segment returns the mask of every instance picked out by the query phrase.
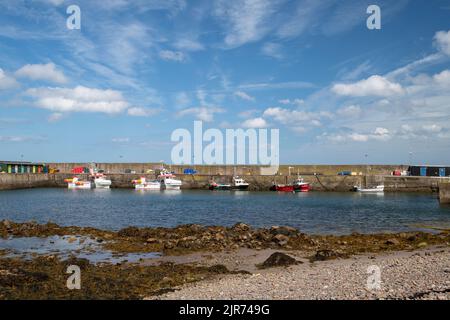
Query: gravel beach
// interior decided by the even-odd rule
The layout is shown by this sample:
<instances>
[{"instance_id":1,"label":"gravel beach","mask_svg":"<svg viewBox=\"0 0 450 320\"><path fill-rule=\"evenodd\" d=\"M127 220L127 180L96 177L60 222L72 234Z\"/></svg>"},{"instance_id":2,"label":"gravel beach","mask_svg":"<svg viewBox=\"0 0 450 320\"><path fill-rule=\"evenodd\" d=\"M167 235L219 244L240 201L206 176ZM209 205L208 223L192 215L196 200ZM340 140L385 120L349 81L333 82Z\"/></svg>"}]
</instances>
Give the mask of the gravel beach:
<instances>
[{"instance_id":1,"label":"gravel beach","mask_svg":"<svg viewBox=\"0 0 450 320\"><path fill-rule=\"evenodd\" d=\"M450 300L450 248L442 246L436 248L406 252L398 252L373 256L369 255L357 256L347 259L313 262L304 262L297 265L260 270L250 275L225 275L217 278L183 286L179 290L157 297L157 299L427 299ZM367 285L369 274L367 269L371 266L378 266L381 271L380 277L381 281L379 289L375 288L370 290Z\"/></svg>"}]
</instances>

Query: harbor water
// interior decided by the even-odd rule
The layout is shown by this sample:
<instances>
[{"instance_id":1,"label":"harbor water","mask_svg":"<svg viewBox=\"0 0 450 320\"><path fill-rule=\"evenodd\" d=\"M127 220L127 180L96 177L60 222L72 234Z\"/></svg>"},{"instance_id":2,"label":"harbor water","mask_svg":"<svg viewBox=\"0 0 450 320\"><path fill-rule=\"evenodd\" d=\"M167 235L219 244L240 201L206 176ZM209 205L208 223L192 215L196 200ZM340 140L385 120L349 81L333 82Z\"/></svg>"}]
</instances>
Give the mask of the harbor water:
<instances>
[{"instance_id":1,"label":"harbor water","mask_svg":"<svg viewBox=\"0 0 450 320\"><path fill-rule=\"evenodd\" d=\"M33 220L39 223L53 222L65 226L88 226L102 229L117 230L128 226L147 227L172 227L183 224L219 225L230 226L238 222L243 222L256 227L269 227L275 225L288 225L310 234L348 234L354 232L366 233L395 232L426 229L426 227L450 228L450 206L440 206L434 194L406 193L396 193L374 194L320 192L300 193L209 191L153 191L142 192L124 189L97 190L35 189L0 191L0 220L5 219L17 222L21 222Z\"/></svg>"}]
</instances>

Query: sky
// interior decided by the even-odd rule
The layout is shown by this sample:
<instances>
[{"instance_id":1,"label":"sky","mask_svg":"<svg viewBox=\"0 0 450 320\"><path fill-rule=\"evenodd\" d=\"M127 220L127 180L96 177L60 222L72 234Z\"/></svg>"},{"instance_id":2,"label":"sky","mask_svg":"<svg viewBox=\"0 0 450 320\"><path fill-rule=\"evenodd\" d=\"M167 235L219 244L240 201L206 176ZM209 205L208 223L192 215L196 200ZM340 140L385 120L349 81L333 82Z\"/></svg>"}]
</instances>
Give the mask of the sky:
<instances>
[{"instance_id":1,"label":"sky","mask_svg":"<svg viewBox=\"0 0 450 320\"><path fill-rule=\"evenodd\" d=\"M178 128L193 130L193 121L202 120L204 128L261 128L280 129L280 162L296 164L450 164L450 1L302 0L297 1L279 0L109 0L0 0L0 160L15 160L53 162L171 162L171 133ZM365 22L370 15L365 11L373 3L381 8L381 29L369 30ZM81 12L80 29L67 28L68 6L78 5Z\"/></svg>"}]
</instances>

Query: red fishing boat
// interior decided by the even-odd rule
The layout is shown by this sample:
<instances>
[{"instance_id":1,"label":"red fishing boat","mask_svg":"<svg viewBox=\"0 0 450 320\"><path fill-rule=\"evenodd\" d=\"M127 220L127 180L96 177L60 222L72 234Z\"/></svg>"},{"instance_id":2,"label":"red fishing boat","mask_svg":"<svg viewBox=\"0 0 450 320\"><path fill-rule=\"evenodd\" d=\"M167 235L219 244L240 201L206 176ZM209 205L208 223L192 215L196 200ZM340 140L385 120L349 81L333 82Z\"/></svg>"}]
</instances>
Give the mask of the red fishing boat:
<instances>
[{"instance_id":1,"label":"red fishing boat","mask_svg":"<svg viewBox=\"0 0 450 320\"><path fill-rule=\"evenodd\" d=\"M271 191L286 192L294 192L294 186L292 185L286 185L278 184L274 184L270 189Z\"/></svg>"},{"instance_id":2,"label":"red fishing boat","mask_svg":"<svg viewBox=\"0 0 450 320\"><path fill-rule=\"evenodd\" d=\"M308 192L310 189L310 185L301 178L299 177L291 184L278 184L274 183L273 185L270 189L271 191L286 192Z\"/></svg>"},{"instance_id":3,"label":"red fishing boat","mask_svg":"<svg viewBox=\"0 0 450 320\"><path fill-rule=\"evenodd\" d=\"M306 182L304 182L303 178L298 177L295 181L294 180L293 187L294 191L299 192L309 192L310 190L310 184Z\"/></svg>"}]
</instances>

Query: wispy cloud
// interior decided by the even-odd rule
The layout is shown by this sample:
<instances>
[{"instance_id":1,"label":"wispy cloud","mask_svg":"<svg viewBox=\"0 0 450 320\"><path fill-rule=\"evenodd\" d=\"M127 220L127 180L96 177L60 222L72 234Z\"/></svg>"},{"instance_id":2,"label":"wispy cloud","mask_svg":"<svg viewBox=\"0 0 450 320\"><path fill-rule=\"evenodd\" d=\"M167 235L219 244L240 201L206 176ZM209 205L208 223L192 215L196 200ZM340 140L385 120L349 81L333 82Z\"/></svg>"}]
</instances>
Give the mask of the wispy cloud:
<instances>
[{"instance_id":1,"label":"wispy cloud","mask_svg":"<svg viewBox=\"0 0 450 320\"><path fill-rule=\"evenodd\" d=\"M235 94L234 95L244 100L249 101L255 101L255 98L246 93L242 91L237 91L233 93Z\"/></svg>"}]
</instances>

